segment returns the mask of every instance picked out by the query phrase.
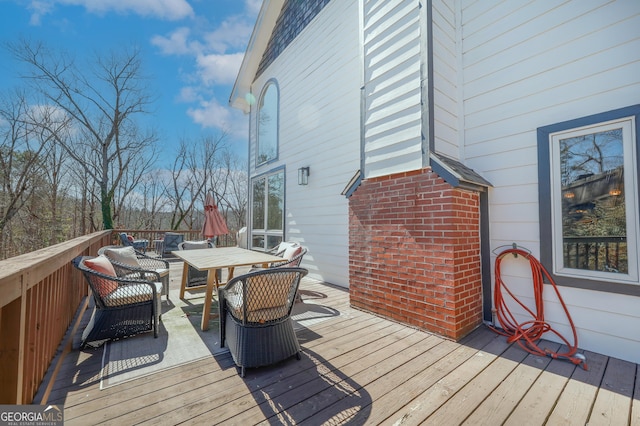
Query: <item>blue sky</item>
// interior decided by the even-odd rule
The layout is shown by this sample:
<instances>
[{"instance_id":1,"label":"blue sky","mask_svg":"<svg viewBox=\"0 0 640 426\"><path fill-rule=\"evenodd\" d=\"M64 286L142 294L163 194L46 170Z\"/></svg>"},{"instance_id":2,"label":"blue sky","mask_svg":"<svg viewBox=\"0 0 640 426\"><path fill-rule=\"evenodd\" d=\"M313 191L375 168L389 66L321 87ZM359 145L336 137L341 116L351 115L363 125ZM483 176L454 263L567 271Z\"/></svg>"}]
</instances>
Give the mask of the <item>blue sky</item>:
<instances>
[{"instance_id":1,"label":"blue sky","mask_svg":"<svg viewBox=\"0 0 640 426\"><path fill-rule=\"evenodd\" d=\"M150 86L158 99L151 123L158 131L165 154L170 154L181 138L196 140L203 135L216 135L223 131L229 134L229 141L235 152L243 158L247 155L248 117L241 112L228 107L228 99L262 1L258 0L0 0L0 44L20 36L43 41L55 49L64 49L81 57L96 52L107 52L123 45L136 45L141 49L146 74L151 76ZM16 64L4 49L0 49L0 91L22 84L17 77Z\"/></svg>"}]
</instances>

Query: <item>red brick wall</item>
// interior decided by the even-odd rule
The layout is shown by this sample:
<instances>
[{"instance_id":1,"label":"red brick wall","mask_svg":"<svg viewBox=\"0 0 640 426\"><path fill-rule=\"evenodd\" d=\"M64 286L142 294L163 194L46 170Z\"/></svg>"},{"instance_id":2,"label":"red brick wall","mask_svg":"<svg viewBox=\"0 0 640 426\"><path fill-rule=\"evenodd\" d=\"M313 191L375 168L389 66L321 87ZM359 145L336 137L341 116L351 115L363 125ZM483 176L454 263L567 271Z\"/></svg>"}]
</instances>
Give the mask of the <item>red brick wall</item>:
<instances>
[{"instance_id":1,"label":"red brick wall","mask_svg":"<svg viewBox=\"0 0 640 426\"><path fill-rule=\"evenodd\" d=\"M476 328L482 322L482 292L480 262L480 218L479 193L453 188L429 169L364 180L349 200L349 236L350 297L352 306L457 340Z\"/></svg>"}]
</instances>

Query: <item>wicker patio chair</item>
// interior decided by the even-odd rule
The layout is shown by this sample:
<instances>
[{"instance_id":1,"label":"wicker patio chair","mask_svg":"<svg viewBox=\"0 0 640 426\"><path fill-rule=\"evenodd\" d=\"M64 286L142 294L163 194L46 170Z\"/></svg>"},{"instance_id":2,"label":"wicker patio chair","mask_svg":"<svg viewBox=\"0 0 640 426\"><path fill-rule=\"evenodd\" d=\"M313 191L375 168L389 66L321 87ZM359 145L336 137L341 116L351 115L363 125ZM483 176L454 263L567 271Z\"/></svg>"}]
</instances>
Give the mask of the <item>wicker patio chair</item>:
<instances>
[{"instance_id":1,"label":"wicker patio chair","mask_svg":"<svg viewBox=\"0 0 640 426\"><path fill-rule=\"evenodd\" d=\"M246 368L258 367L274 364L295 355L300 359L300 349L291 318L292 309L301 278L309 272L304 268L273 268L253 272L233 278L225 286L218 288L220 320L220 335L221 347L228 346L236 365L240 368L242 377L244 377Z\"/></svg>"},{"instance_id":2,"label":"wicker patio chair","mask_svg":"<svg viewBox=\"0 0 640 426\"><path fill-rule=\"evenodd\" d=\"M148 248L149 241L145 239L137 239L129 238L129 235L123 232L119 234L123 246L129 246L139 251L146 252L147 246Z\"/></svg>"},{"instance_id":3,"label":"wicker patio chair","mask_svg":"<svg viewBox=\"0 0 640 426\"><path fill-rule=\"evenodd\" d=\"M307 253L307 249L301 246L298 252L297 250L294 255L289 259L286 258L282 261L274 262L269 265L270 268L292 268L299 267L302 261L303 256Z\"/></svg>"},{"instance_id":4,"label":"wicker patio chair","mask_svg":"<svg viewBox=\"0 0 640 426\"><path fill-rule=\"evenodd\" d=\"M283 242L270 251L272 254L283 257L283 261L274 262L268 265L268 268L293 268L300 267L303 257L307 253L307 249L294 242ZM250 271L251 272L265 269L260 265L253 265ZM301 303L304 301L299 293L296 297L296 303Z\"/></svg>"},{"instance_id":5,"label":"wicker patio chair","mask_svg":"<svg viewBox=\"0 0 640 426\"><path fill-rule=\"evenodd\" d=\"M184 234L171 232L165 232L163 240L162 257L173 257L172 251L177 251L180 243L184 241Z\"/></svg>"},{"instance_id":6,"label":"wicker patio chair","mask_svg":"<svg viewBox=\"0 0 640 426\"><path fill-rule=\"evenodd\" d=\"M162 294L166 296L166 300L169 301L169 262L160 258L148 256L144 253L137 251L132 247L110 246L104 246L98 250L98 255L106 255L114 266L118 276L129 276L137 273L142 280L146 278L145 272L150 271L158 274L163 285Z\"/></svg>"},{"instance_id":7,"label":"wicker patio chair","mask_svg":"<svg viewBox=\"0 0 640 426\"><path fill-rule=\"evenodd\" d=\"M287 249L291 248L295 248L300 246L297 242L287 241L282 241L276 246L268 250L268 252L277 256L283 256L283 255Z\"/></svg>"},{"instance_id":8,"label":"wicker patio chair","mask_svg":"<svg viewBox=\"0 0 640 426\"><path fill-rule=\"evenodd\" d=\"M299 267L302 261L303 256L307 253L307 249L294 242L283 242L267 252L277 256L283 257L282 261L273 262L268 266L269 268L288 267ZM251 271L254 271L262 269L261 265L253 265Z\"/></svg>"},{"instance_id":9,"label":"wicker patio chair","mask_svg":"<svg viewBox=\"0 0 640 426\"><path fill-rule=\"evenodd\" d=\"M150 331L154 331L154 337L158 337L158 323L160 319L160 293L162 285L159 281L159 276L155 275L156 281L149 280L117 277L112 264L105 256L91 257L84 256L73 259L73 265L82 272L91 290L95 304L91 318L82 335L81 348L85 347L89 342L95 342L107 340L114 340Z\"/></svg>"},{"instance_id":10,"label":"wicker patio chair","mask_svg":"<svg viewBox=\"0 0 640 426\"><path fill-rule=\"evenodd\" d=\"M208 276L208 271L200 271L189 265L187 282L186 284L186 288L206 285ZM215 246L212 242L205 240L201 241L187 241L181 242L178 246L178 250L189 250L198 249L215 248ZM218 269L218 281L221 277L221 271Z\"/></svg>"}]
</instances>

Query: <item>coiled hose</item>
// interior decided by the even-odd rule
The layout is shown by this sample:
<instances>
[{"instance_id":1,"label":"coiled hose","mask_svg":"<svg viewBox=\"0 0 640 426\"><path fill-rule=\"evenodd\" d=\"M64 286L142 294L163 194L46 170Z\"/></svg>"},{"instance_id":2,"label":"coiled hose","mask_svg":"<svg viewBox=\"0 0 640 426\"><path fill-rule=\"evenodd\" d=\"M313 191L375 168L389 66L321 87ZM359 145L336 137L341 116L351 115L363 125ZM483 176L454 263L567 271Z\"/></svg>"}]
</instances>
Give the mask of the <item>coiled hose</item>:
<instances>
[{"instance_id":1,"label":"coiled hose","mask_svg":"<svg viewBox=\"0 0 640 426\"><path fill-rule=\"evenodd\" d=\"M494 302L498 321L502 329L492 328L496 333L506 336L509 343L515 342L526 351L532 354L570 361L576 365L581 365L587 371L586 358L581 354L577 354L578 339L576 329L566 306L559 292L556 284L544 266L530 253L517 247L513 247L505 250L498 255L495 264L495 279ZM533 286L536 312L532 311L513 294L504 283L501 277L501 263L507 255L522 256L529 260L533 281ZM567 317L573 333L573 345L567 339L554 329L544 320L543 290L545 277L554 289ZM569 351L564 352L554 352L547 349L541 349L536 342L547 332L553 333L564 342ZM507 305L503 296L503 292L507 293L520 307L530 314L533 319L519 324Z\"/></svg>"}]
</instances>

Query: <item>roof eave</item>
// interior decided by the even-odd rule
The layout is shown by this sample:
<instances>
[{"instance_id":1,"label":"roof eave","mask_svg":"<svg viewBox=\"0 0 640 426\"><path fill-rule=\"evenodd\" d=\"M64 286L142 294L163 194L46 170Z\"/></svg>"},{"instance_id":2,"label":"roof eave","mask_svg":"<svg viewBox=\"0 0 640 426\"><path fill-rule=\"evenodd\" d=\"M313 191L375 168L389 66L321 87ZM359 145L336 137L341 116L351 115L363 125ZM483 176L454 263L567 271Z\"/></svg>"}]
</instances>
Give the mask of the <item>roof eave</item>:
<instances>
[{"instance_id":1,"label":"roof eave","mask_svg":"<svg viewBox=\"0 0 640 426\"><path fill-rule=\"evenodd\" d=\"M480 175L460 162L451 158L436 154L432 152L430 155L430 164L433 171L454 187L482 192L493 185L489 181L485 179Z\"/></svg>"},{"instance_id":2,"label":"roof eave","mask_svg":"<svg viewBox=\"0 0 640 426\"><path fill-rule=\"evenodd\" d=\"M236 108L248 113L250 110L250 99L251 87L264 52L269 41L271 34L284 3L284 0L264 0L248 43L246 51L229 99L229 104L232 108Z\"/></svg>"}]
</instances>

